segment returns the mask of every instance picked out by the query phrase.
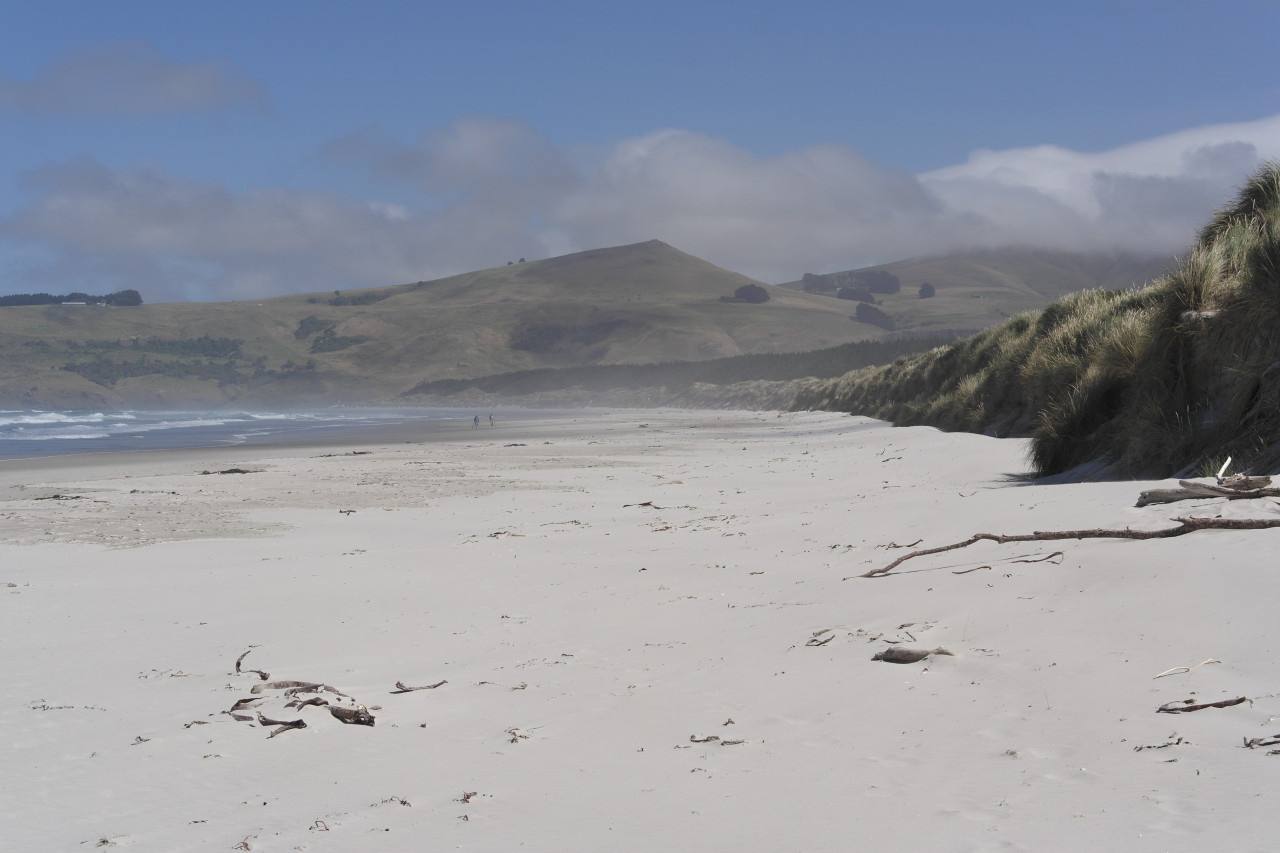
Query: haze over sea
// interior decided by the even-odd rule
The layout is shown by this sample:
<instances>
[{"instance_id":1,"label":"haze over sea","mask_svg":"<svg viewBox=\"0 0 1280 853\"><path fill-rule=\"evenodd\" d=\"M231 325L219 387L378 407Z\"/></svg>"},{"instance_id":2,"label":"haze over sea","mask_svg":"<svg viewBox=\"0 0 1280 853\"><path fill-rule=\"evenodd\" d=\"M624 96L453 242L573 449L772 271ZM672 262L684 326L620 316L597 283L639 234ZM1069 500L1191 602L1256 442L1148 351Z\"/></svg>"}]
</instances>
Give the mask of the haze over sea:
<instances>
[{"instance_id":1,"label":"haze over sea","mask_svg":"<svg viewBox=\"0 0 1280 853\"><path fill-rule=\"evenodd\" d=\"M436 431L465 428L477 413L488 430L488 412L439 408L393 409L352 409L284 412L134 411L104 412L0 411L0 460L101 452L136 451L240 445L262 445L404 438ZM503 412L495 417L504 423L511 415Z\"/></svg>"}]
</instances>

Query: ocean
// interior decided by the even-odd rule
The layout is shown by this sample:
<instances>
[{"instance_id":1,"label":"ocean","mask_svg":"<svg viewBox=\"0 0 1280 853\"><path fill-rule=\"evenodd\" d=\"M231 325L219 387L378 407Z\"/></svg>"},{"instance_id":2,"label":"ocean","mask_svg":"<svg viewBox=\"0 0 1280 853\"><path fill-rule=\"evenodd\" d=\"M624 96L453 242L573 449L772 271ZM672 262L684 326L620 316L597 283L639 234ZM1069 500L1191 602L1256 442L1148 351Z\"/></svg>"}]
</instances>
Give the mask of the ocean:
<instances>
[{"instance_id":1,"label":"ocean","mask_svg":"<svg viewBox=\"0 0 1280 853\"><path fill-rule=\"evenodd\" d=\"M210 447L237 445L267 445L300 442L379 438L467 426L478 413L485 428L489 428L488 413L454 409L412 409L354 408L290 412L128 411L110 412L0 411L0 460L20 459L86 453ZM514 415L508 412L495 415L501 422Z\"/></svg>"}]
</instances>

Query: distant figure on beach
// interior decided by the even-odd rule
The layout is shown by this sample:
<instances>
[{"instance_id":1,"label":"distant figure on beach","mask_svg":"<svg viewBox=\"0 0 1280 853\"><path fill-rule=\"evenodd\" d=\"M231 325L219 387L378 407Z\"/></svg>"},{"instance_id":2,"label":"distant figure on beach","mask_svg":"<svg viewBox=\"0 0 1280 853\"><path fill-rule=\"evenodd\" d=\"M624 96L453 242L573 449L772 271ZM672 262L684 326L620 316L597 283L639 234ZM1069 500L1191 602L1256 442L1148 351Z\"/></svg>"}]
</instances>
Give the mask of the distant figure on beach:
<instances>
[{"instance_id":1,"label":"distant figure on beach","mask_svg":"<svg viewBox=\"0 0 1280 853\"><path fill-rule=\"evenodd\" d=\"M473 429L478 428L480 424L480 419L479 415L475 415L473 419Z\"/></svg>"},{"instance_id":2,"label":"distant figure on beach","mask_svg":"<svg viewBox=\"0 0 1280 853\"><path fill-rule=\"evenodd\" d=\"M491 413L488 417L488 418L491 428L495 426L494 416Z\"/></svg>"}]
</instances>

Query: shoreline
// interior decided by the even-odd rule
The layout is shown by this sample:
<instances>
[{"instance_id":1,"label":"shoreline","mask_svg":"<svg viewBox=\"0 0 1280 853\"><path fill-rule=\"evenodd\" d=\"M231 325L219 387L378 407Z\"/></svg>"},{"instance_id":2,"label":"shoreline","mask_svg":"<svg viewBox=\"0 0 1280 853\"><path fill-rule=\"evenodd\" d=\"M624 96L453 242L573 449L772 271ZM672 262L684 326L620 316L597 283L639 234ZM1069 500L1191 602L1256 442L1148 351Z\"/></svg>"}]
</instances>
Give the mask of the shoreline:
<instances>
[{"instance_id":1,"label":"shoreline","mask_svg":"<svg viewBox=\"0 0 1280 853\"><path fill-rule=\"evenodd\" d=\"M290 432L278 432L232 444L217 444L130 450L89 451L13 458L0 460L0 502L22 496L22 485L26 478L47 471L74 471L79 468L106 474L123 473L128 469L159 470L198 457L226 460L273 456L294 457L318 450L347 447L362 448L459 440L467 436L476 438L485 431L512 429L527 430L545 428L537 425L589 419L593 415L608 416L619 409L602 409L597 412L565 410L553 413L507 409L494 428L485 423L478 428L472 428L470 418L420 419L391 424L364 425L357 427L317 427L313 438L296 437Z\"/></svg>"}]
</instances>

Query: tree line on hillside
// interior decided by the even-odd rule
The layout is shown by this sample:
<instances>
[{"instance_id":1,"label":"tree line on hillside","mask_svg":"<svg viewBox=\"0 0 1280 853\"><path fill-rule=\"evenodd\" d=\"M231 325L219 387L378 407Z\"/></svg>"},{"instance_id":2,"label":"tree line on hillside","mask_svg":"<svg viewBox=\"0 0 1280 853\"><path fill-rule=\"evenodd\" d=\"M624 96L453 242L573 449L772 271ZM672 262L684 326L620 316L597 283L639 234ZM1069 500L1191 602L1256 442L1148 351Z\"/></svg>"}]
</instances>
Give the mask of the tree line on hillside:
<instances>
[{"instance_id":1,"label":"tree line on hillside","mask_svg":"<svg viewBox=\"0 0 1280 853\"><path fill-rule=\"evenodd\" d=\"M821 294L838 293L841 288L857 288L869 293L891 294L899 292L902 286L899 278L890 272L882 270L847 271L825 274L805 273L802 277L802 284L804 292Z\"/></svg>"},{"instance_id":2,"label":"tree line on hillside","mask_svg":"<svg viewBox=\"0 0 1280 853\"><path fill-rule=\"evenodd\" d=\"M234 359L241 358L244 340L225 337L213 337L206 334L197 338L185 339L173 339L145 336L136 336L121 339L89 340L82 342L62 341L68 350L100 350L125 349L140 352L180 356Z\"/></svg>"},{"instance_id":3,"label":"tree line on hillside","mask_svg":"<svg viewBox=\"0 0 1280 853\"><path fill-rule=\"evenodd\" d=\"M0 307L43 305L53 305L67 303L82 303L94 305L102 304L112 306L136 306L144 303L138 291L131 289L127 289L118 292L97 296L79 292L74 292L64 295L53 295L46 293L13 294L0 296Z\"/></svg>"}]
</instances>

